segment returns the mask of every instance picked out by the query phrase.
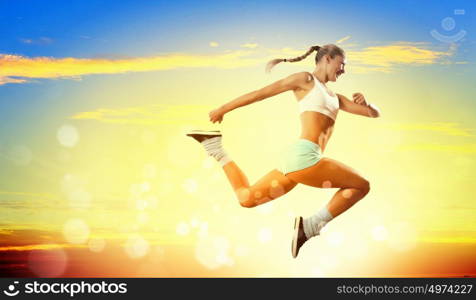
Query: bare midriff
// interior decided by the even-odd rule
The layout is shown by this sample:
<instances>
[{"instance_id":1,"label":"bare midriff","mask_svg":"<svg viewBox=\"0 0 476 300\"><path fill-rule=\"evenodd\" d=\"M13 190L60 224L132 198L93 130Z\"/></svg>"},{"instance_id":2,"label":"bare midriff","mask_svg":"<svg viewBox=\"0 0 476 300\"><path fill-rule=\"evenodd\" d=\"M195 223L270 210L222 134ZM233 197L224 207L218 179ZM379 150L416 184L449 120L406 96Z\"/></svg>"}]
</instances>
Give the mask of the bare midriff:
<instances>
[{"instance_id":1,"label":"bare midriff","mask_svg":"<svg viewBox=\"0 0 476 300\"><path fill-rule=\"evenodd\" d=\"M301 134L300 138L307 139L319 145L323 153L325 149L327 144L327 143L331 136L334 128L335 121L328 116L319 112L311 111L305 111L300 114L301 126ZM298 102L306 96L311 90L314 86L315 82L309 83L313 86L308 86L304 89L299 89L294 92L295 97Z\"/></svg>"},{"instance_id":2,"label":"bare midriff","mask_svg":"<svg viewBox=\"0 0 476 300\"><path fill-rule=\"evenodd\" d=\"M324 152L326 145L332 134L334 127L335 121L329 117L321 113L312 111L305 111L300 114L301 124L301 134L300 138L307 139L319 145L322 152Z\"/></svg>"}]
</instances>

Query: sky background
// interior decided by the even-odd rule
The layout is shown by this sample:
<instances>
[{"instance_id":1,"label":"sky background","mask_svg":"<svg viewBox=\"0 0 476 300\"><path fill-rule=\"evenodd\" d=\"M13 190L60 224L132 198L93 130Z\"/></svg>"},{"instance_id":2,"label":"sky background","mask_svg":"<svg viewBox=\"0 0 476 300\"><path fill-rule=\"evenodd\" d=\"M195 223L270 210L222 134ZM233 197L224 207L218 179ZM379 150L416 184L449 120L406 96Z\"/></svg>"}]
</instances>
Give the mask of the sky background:
<instances>
[{"instance_id":1,"label":"sky background","mask_svg":"<svg viewBox=\"0 0 476 300\"><path fill-rule=\"evenodd\" d=\"M476 276L476 200L474 187L476 162L475 9L473 1L298 1L138 1L0 1L0 204L1 276L59 277L63 276L242 277L464 276ZM282 63L266 74L263 68L272 58L291 58L304 54L312 45L337 44L346 51L346 73L328 87L350 98L357 91L381 109L381 118L366 118L341 111L324 154L355 169L370 181L371 191L364 199L327 225L319 237L309 241L294 260L290 251L294 215L310 216L326 203L338 189L319 189L300 185L280 198L254 209L241 208L219 164L209 158L198 143L184 135L188 129L222 129L224 148L253 183L278 166L283 149L301 135L297 104L291 91L227 113L221 125L208 122L208 112L237 97L294 73L314 70L314 54L299 63Z\"/></svg>"}]
</instances>

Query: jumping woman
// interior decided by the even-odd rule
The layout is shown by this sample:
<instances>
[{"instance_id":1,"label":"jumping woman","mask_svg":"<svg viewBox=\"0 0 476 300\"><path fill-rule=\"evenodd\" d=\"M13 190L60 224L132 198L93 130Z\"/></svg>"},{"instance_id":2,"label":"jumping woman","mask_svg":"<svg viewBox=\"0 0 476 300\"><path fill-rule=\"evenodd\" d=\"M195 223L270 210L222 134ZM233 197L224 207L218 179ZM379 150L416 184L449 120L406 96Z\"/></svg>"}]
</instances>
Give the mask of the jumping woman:
<instances>
[{"instance_id":1,"label":"jumping woman","mask_svg":"<svg viewBox=\"0 0 476 300\"><path fill-rule=\"evenodd\" d=\"M312 46L304 55L289 59L274 59L267 64L267 71L280 62L294 62L302 60L316 50L315 69L311 72L298 72L262 88L241 96L210 112L209 116L211 123L221 123L225 114L239 107L251 104L287 91L293 91L298 103L302 128L301 137L288 147L283 157L280 168L272 170L255 184L250 186L247 177L222 147L222 135L220 131L201 131L195 130L186 134L202 144L208 154L216 159L221 165L238 199L241 206L251 208L275 199L287 193L299 183L318 188L339 188L328 204L315 214L307 218L299 216L295 218L292 245L292 254L295 259L301 246L310 238L319 235L321 229L331 220L344 212L365 196L370 190L369 181L349 166L330 158L322 156L333 130L337 114L339 109L351 113L367 117L375 118L380 116L380 111L374 104L368 104L362 93L353 93L353 101L340 94L336 94L327 88L326 83L330 81L335 82L340 75L344 74L345 54L341 48L333 44L323 46Z\"/></svg>"}]
</instances>

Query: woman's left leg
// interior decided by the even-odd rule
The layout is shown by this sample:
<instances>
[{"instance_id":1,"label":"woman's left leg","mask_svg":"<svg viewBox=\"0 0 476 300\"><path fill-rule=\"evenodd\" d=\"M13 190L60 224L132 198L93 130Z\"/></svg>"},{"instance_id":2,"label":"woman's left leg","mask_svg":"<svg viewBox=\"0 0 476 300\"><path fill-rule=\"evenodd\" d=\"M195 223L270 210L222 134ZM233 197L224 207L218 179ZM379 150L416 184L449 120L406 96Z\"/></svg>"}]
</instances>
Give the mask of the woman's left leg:
<instances>
[{"instance_id":1,"label":"woman's left leg","mask_svg":"<svg viewBox=\"0 0 476 300\"><path fill-rule=\"evenodd\" d=\"M253 207L273 200L285 194L294 188L298 184L287 177L283 173L276 169L272 170L264 176L253 185L250 186L246 176L234 161L230 161L223 166L223 169L238 199L241 206L246 207Z\"/></svg>"}]
</instances>

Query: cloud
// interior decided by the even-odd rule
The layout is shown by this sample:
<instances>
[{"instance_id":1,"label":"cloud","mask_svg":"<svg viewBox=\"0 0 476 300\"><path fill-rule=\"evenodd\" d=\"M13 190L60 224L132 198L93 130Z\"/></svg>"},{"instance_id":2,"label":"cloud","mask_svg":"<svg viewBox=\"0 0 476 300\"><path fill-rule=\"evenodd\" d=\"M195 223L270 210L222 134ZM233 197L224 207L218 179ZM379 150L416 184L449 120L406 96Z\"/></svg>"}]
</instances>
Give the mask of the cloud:
<instances>
[{"instance_id":1,"label":"cloud","mask_svg":"<svg viewBox=\"0 0 476 300\"><path fill-rule=\"evenodd\" d=\"M78 113L72 116L71 119L82 120L95 120L105 123L124 124L147 125L178 124L182 124L195 121L199 122L208 119L208 112L214 107L209 105L149 105L151 106L137 107L131 107L118 109L100 108L93 111L83 112Z\"/></svg>"},{"instance_id":2,"label":"cloud","mask_svg":"<svg viewBox=\"0 0 476 300\"><path fill-rule=\"evenodd\" d=\"M347 60L350 65L356 65L357 67L354 71L362 72L371 71L390 71L395 67L401 65L430 65L444 62L443 59L451 56L455 53L456 49L453 45L448 51L439 51L430 49L425 43L398 42L388 45L367 47L360 50L354 50L346 51Z\"/></svg>"},{"instance_id":3,"label":"cloud","mask_svg":"<svg viewBox=\"0 0 476 300\"><path fill-rule=\"evenodd\" d=\"M53 41L53 39L46 37L40 37L39 39L35 39L21 38L20 41L25 44L36 45L44 45L51 44Z\"/></svg>"},{"instance_id":4,"label":"cloud","mask_svg":"<svg viewBox=\"0 0 476 300\"><path fill-rule=\"evenodd\" d=\"M345 49L348 69L352 73L384 72L389 73L395 71L396 67L401 66L416 66L440 64L448 64L448 58L454 55L457 49L455 45L451 45L446 51L437 50L432 48L428 43L418 42L395 42L385 45L374 46L359 48L357 44L347 45L351 50ZM291 48L283 48L281 49L266 49L269 53L276 56L272 58L293 58L304 54L309 49L302 49L298 50ZM337 42L347 40L351 36L346 36ZM299 63L308 63L307 59Z\"/></svg>"},{"instance_id":5,"label":"cloud","mask_svg":"<svg viewBox=\"0 0 476 300\"><path fill-rule=\"evenodd\" d=\"M454 243L468 243L472 244L476 242L476 231L472 230L421 230L422 236L421 241L423 242Z\"/></svg>"},{"instance_id":6,"label":"cloud","mask_svg":"<svg viewBox=\"0 0 476 300\"><path fill-rule=\"evenodd\" d=\"M0 75L0 85L2 85L10 83L24 83L28 82L28 81L24 79L20 79L5 77L1 77Z\"/></svg>"},{"instance_id":7,"label":"cloud","mask_svg":"<svg viewBox=\"0 0 476 300\"><path fill-rule=\"evenodd\" d=\"M46 250L58 248L83 248L88 246L86 245L81 245L62 243L57 241L63 241L64 237L60 231L56 231L32 229L21 229L17 230L7 229L0 229L0 251L19 251L42 250Z\"/></svg>"},{"instance_id":8,"label":"cloud","mask_svg":"<svg viewBox=\"0 0 476 300\"><path fill-rule=\"evenodd\" d=\"M54 195L47 193L36 193L24 192L20 192L2 191L0 189L0 196L1 194L10 195L15 195L28 196L32 196L46 198L53 198L54 196Z\"/></svg>"},{"instance_id":9,"label":"cloud","mask_svg":"<svg viewBox=\"0 0 476 300\"><path fill-rule=\"evenodd\" d=\"M459 144L449 145L445 144L425 143L415 143L413 144L409 144L398 146L397 150L404 151L433 151L444 152L457 153L472 154L476 153L476 143L464 144Z\"/></svg>"},{"instance_id":10,"label":"cloud","mask_svg":"<svg viewBox=\"0 0 476 300\"><path fill-rule=\"evenodd\" d=\"M256 44L248 43L240 46L248 49L244 50L227 51L221 54L212 54L206 55L175 53L145 57L113 57L80 58L68 57L64 58L46 57L28 57L12 54L0 54L0 85L11 83L25 83L30 78L55 78L80 79L83 75L98 74L118 74L132 72L145 72L167 70L182 68L215 68L230 69L263 64L273 58L280 57L295 57L303 54L307 49L296 50L291 48L273 49L260 47ZM404 65L409 66L444 63L443 59L452 56L456 50L454 45L447 51L439 51L430 49L426 43L397 42L388 45L378 46L373 46L346 52L350 67L350 71L359 73L373 71L386 72L394 71L394 67Z\"/></svg>"},{"instance_id":11,"label":"cloud","mask_svg":"<svg viewBox=\"0 0 476 300\"><path fill-rule=\"evenodd\" d=\"M32 44L33 42L33 40L29 39L22 39L24 38L20 39L21 42L25 44Z\"/></svg>"},{"instance_id":12,"label":"cloud","mask_svg":"<svg viewBox=\"0 0 476 300\"><path fill-rule=\"evenodd\" d=\"M33 245L12 246L0 246L0 251L21 251L42 250L47 250L59 248L63 249L66 248L84 248L88 246L82 245L60 244L31 244Z\"/></svg>"},{"instance_id":13,"label":"cloud","mask_svg":"<svg viewBox=\"0 0 476 300\"><path fill-rule=\"evenodd\" d=\"M240 45L240 47L245 48L253 49L257 47L259 45L256 43L247 43Z\"/></svg>"},{"instance_id":14,"label":"cloud","mask_svg":"<svg viewBox=\"0 0 476 300\"><path fill-rule=\"evenodd\" d=\"M394 130L413 131L424 131L438 133L444 135L474 138L475 136L473 128L464 128L461 124L454 122L428 122L426 123L391 123L383 124L384 127ZM424 151L457 153L472 154L476 153L476 143L472 142L455 144L445 143L446 144L440 143L420 142L418 143L406 143L398 146L396 150L403 151ZM429 133L424 135L429 136Z\"/></svg>"},{"instance_id":15,"label":"cloud","mask_svg":"<svg viewBox=\"0 0 476 300\"><path fill-rule=\"evenodd\" d=\"M0 200L2 204L2 209L24 209L33 210L38 207L42 207L44 209L58 209L63 208L67 205L59 196L51 194L45 193L14 192L8 191L0 191Z\"/></svg>"},{"instance_id":16,"label":"cloud","mask_svg":"<svg viewBox=\"0 0 476 300\"><path fill-rule=\"evenodd\" d=\"M337 41L336 40L336 44L340 44L346 41L352 37L349 35L347 36L346 36L342 38Z\"/></svg>"},{"instance_id":17,"label":"cloud","mask_svg":"<svg viewBox=\"0 0 476 300\"><path fill-rule=\"evenodd\" d=\"M220 43L216 42L213 41L209 43L210 47L217 47L220 45L218 44Z\"/></svg>"},{"instance_id":18,"label":"cloud","mask_svg":"<svg viewBox=\"0 0 476 300\"><path fill-rule=\"evenodd\" d=\"M94 38L90 36L86 35L80 35L79 38L85 40L91 40L103 42L107 42L107 40L106 39L98 38Z\"/></svg>"},{"instance_id":19,"label":"cloud","mask_svg":"<svg viewBox=\"0 0 476 300\"><path fill-rule=\"evenodd\" d=\"M0 198L2 205L3 209L34 209L39 206L45 209L50 208L54 209L62 206L61 201L58 196L46 193L15 192L9 191L0 191Z\"/></svg>"},{"instance_id":20,"label":"cloud","mask_svg":"<svg viewBox=\"0 0 476 300\"><path fill-rule=\"evenodd\" d=\"M60 231L56 231L36 229L0 229L0 245L4 246L6 247L0 247L1 250L10 250L4 248L11 247L29 247L36 246L41 247L43 246L47 248L50 247L49 245L58 243L58 241L63 241L64 239Z\"/></svg>"},{"instance_id":21,"label":"cloud","mask_svg":"<svg viewBox=\"0 0 476 300\"><path fill-rule=\"evenodd\" d=\"M65 58L43 57L30 58L18 55L4 54L0 54L0 77L1 79L0 84L11 83L13 82L18 83L26 78L77 78L80 76L92 74L115 74L131 72L143 72L176 69L179 68L204 68L208 67L229 69L264 63L262 59L250 57L253 53L248 50L239 50L216 55L172 54L144 57L125 58L117 59L95 58L75 58L69 57ZM19 76L22 79L14 79Z\"/></svg>"},{"instance_id":22,"label":"cloud","mask_svg":"<svg viewBox=\"0 0 476 300\"><path fill-rule=\"evenodd\" d=\"M459 205L453 204L451 205L444 206L441 208L445 209L456 210L476 210L476 206L464 205ZM469 204L471 204L470 202Z\"/></svg>"},{"instance_id":23,"label":"cloud","mask_svg":"<svg viewBox=\"0 0 476 300\"><path fill-rule=\"evenodd\" d=\"M470 132L475 130L473 129L465 128L461 128L459 123L451 122L429 122L427 123L397 123L385 124L384 126L388 127L395 130L404 130L413 131L417 130L426 131L432 131L444 134L455 136L466 136L470 137L475 135Z\"/></svg>"}]
</instances>

